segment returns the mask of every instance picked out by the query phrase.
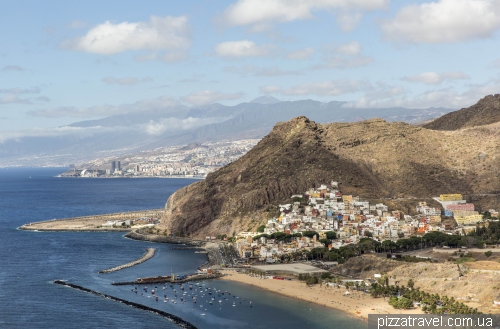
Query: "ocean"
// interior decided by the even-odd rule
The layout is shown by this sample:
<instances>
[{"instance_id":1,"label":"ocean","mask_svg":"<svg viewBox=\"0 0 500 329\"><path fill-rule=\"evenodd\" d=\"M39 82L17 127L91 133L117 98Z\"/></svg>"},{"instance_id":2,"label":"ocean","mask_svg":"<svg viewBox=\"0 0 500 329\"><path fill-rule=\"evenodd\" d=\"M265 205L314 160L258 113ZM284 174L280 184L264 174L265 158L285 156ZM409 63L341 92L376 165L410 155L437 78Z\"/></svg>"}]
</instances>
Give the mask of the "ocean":
<instances>
[{"instance_id":1,"label":"ocean","mask_svg":"<svg viewBox=\"0 0 500 329\"><path fill-rule=\"evenodd\" d=\"M66 168L0 168L0 328L179 328L164 317L110 300L51 283L59 279L103 293L161 310L177 316L199 328L271 328L279 326L285 328L361 328L367 326L362 322L348 317L342 313L328 308L282 296L243 284L216 280L200 282L202 289L189 290L188 303L179 302L180 292L178 287L159 286L160 302L150 297L153 285L149 286L147 294L140 285L136 294L132 286L112 286L113 281L132 281L139 277L192 273L206 261L206 256L190 250L172 250L173 245L152 243L127 239L120 232L34 232L17 230L22 224L50 219L148 209L161 208L174 191L197 180L189 179L164 179L148 178L126 179L94 179L56 178ZM108 274L99 274L98 271L130 262L142 256L148 247L158 248L153 258L137 266ZM210 306L206 288L231 292ZM196 295L198 302L192 304L190 295ZM162 301L165 294L171 299L167 304ZM170 301L177 295L176 304Z\"/></svg>"}]
</instances>

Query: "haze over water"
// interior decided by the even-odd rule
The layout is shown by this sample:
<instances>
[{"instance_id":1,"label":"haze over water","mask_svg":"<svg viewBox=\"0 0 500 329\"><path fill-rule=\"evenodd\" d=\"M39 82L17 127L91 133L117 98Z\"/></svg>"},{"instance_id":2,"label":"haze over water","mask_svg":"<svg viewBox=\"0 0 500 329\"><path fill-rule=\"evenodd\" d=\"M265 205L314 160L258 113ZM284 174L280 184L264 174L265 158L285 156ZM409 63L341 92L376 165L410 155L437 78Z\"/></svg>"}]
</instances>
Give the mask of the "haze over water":
<instances>
[{"instance_id":1,"label":"haze over water","mask_svg":"<svg viewBox=\"0 0 500 329\"><path fill-rule=\"evenodd\" d=\"M195 181L187 179L73 179L55 178L63 169L54 168L32 169L0 169L0 328L177 328L177 326L160 316L75 290L52 284L53 279L61 279L97 291L159 309L178 316L200 328L266 328L280 326L291 328L358 328L367 326L331 309L291 299L238 283L218 281L205 281L205 286L227 291L239 297L236 301L236 307L232 307L233 299L212 305L205 303L205 297L198 296L198 304L193 304L190 297L185 304L165 303L140 295L142 286L138 286L138 294L131 292L132 286L111 286L112 281L132 281L137 277L167 275L172 271L177 274L189 274L206 261L205 254L196 254L191 250L172 250L172 245L135 241L123 238L123 233L53 232L29 232L15 229L25 223L50 219L95 214L158 208L163 207L169 195L178 189ZM138 266L109 274L97 274L100 270L123 264L140 257L148 246L157 248L157 253L152 259ZM174 293L171 287L160 291L160 297L165 293L172 299ZM246 302L251 300L254 304L251 309Z\"/></svg>"}]
</instances>

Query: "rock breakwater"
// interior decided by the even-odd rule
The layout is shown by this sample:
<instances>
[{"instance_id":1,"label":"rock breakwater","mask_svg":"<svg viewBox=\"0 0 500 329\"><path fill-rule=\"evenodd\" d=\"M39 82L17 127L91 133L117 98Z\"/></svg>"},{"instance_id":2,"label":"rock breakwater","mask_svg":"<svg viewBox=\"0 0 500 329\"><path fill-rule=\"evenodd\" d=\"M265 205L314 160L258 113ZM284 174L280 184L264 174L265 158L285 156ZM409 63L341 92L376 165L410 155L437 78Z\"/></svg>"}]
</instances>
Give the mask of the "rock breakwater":
<instances>
[{"instance_id":1,"label":"rock breakwater","mask_svg":"<svg viewBox=\"0 0 500 329\"><path fill-rule=\"evenodd\" d=\"M140 229L135 231L132 231L126 234L125 237L136 240L137 240L162 243L183 244L191 246L199 247L203 247L205 245L205 241L199 240L195 240L186 237L168 236L149 234L142 233Z\"/></svg>"},{"instance_id":2,"label":"rock breakwater","mask_svg":"<svg viewBox=\"0 0 500 329\"><path fill-rule=\"evenodd\" d=\"M142 263L148 260L153 257L156 251L156 248L147 248L147 250L145 254L140 258L132 262L127 263L119 266L104 270L99 271L99 273L109 273L117 271L137 265Z\"/></svg>"},{"instance_id":3,"label":"rock breakwater","mask_svg":"<svg viewBox=\"0 0 500 329\"><path fill-rule=\"evenodd\" d=\"M143 305L129 301L109 295L105 294L80 286L68 283L64 281L60 280L56 280L52 283L59 285L67 286L68 287L88 293L101 297L122 303L139 309L144 310L160 315L164 317L181 328L190 329L196 329L197 327L179 317L172 314Z\"/></svg>"}]
</instances>

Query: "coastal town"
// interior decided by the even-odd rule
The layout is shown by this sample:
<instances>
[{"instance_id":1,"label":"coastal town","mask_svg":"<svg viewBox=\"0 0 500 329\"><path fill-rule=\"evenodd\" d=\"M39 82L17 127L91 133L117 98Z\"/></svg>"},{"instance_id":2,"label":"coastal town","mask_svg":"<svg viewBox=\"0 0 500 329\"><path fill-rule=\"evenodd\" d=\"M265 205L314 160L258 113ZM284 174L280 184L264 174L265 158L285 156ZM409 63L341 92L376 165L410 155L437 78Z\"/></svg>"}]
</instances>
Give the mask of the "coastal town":
<instances>
[{"instance_id":1,"label":"coastal town","mask_svg":"<svg viewBox=\"0 0 500 329\"><path fill-rule=\"evenodd\" d=\"M108 157L96 159L84 164L77 165L71 164L69 170L61 174L60 177L115 178L148 177L177 178L195 178L202 179L207 175L236 160L247 152L258 143L259 139L247 139L247 140L208 142L199 144L195 143L176 147L165 147L121 157Z\"/></svg>"},{"instance_id":2,"label":"coastal town","mask_svg":"<svg viewBox=\"0 0 500 329\"><path fill-rule=\"evenodd\" d=\"M390 210L387 205L380 203L373 204L357 196L344 195L339 188L339 182L331 181L329 185L322 185L317 188L311 188L302 194L291 195L290 203L279 205L280 216L270 219L255 232L241 232L229 240L234 241L241 257L272 263L281 262L285 255L315 248L337 249L352 244L358 244L362 238L370 238L378 242L389 241L395 242L399 239L420 236L432 232L440 232L450 235L462 236L475 230L477 223L483 221L484 216L475 210L474 204L469 203L459 194L443 194L433 199L440 204L441 208L428 206L426 202L416 202L415 215L404 214L398 210ZM496 219L498 215L497 210L491 209L487 213L490 218ZM458 225L446 223L441 218L453 218ZM205 237L211 241L217 237ZM227 237L218 237L227 240Z\"/></svg>"}]
</instances>

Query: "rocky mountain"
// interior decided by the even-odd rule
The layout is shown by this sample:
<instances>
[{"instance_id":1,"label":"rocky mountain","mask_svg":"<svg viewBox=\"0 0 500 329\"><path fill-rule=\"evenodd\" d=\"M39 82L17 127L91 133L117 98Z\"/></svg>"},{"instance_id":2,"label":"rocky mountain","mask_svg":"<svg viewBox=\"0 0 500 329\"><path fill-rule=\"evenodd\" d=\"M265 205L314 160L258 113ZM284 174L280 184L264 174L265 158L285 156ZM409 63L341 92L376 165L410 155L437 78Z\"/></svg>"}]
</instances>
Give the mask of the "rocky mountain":
<instances>
[{"instance_id":1,"label":"rocky mountain","mask_svg":"<svg viewBox=\"0 0 500 329\"><path fill-rule=\"evenodd\" d=\"M500 121L500 94L490 95L483 98L473 106L449 113L435 120L424 125L425 128L437 130L454 130L469 127L480 126L498 122Z\"/></svg>"},{"instance_id":2,"label":"rocky mountain","mask_svg":"<svg viewBox=\"0 0 500 329\"><path fill-rule=\"evenodd\" d=\"M392 123L381 119L374 119L353 123L340 123L320 124L301 116L288 121L279 123L249 152L238 160L210 175L203 181L195 183L177 191L168 199L162 224L170 233L182 233L200 237L207 235L236 232L256 228L267 218L277 214L275 206L289 201L291 195L333 180L340 181L342 192L368 198L381 199L385 198L424 199L444 193L462 193L480 207L498 207L500 188L500 123L454 131L439 131L399 122Z\"/></svg>"}]
</instances>

